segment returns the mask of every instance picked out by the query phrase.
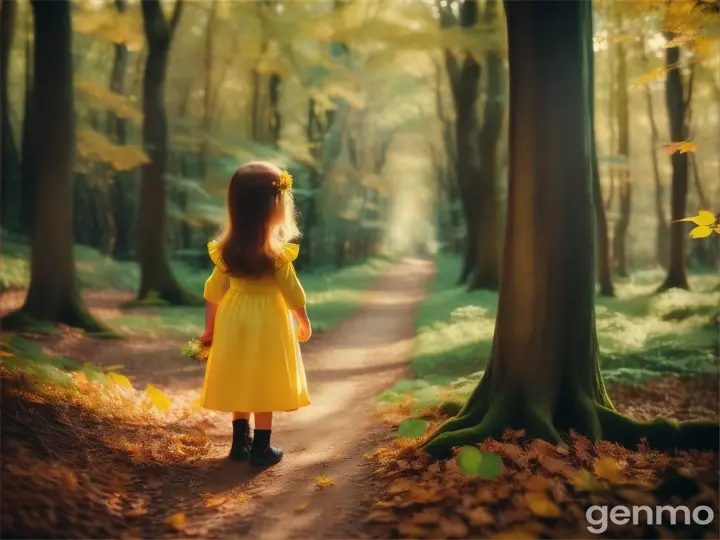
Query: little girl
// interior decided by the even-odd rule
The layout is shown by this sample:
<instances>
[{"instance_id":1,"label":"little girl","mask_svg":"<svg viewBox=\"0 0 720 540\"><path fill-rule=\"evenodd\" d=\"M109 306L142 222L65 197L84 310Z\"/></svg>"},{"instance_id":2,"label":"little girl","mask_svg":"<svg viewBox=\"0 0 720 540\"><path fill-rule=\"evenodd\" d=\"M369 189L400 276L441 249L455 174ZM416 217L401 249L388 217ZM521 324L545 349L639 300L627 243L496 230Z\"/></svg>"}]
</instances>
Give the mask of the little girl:
<instances>
[{"instance_id":1,"label":"little girl","mask_svg":"<svg viewBox=\"0 0 720 540\"><path fill-rule=\"evenodd\" d=\"M270 444L273 411L293 411L310 404L303 365L298 343L308 341L312 332L305 306L306 298L293 266L299 250L297 245L283 242L299 235L291 192L292 179L289 174L266 162L250 162L239 168L231 179L227 195L228 224L224 235L208 244L209 255L216 267L205 284L206 314L205 330L201 340L211 345L200 402L204 408L233 413L233 436L230 459L249 460L252 465L267 466L279 462L283 456L283 450ZM254 437L250 438L249 419L254 414ZM297 331L293 328L290 311L298 322Z\"/></svg>"}]
</instances>

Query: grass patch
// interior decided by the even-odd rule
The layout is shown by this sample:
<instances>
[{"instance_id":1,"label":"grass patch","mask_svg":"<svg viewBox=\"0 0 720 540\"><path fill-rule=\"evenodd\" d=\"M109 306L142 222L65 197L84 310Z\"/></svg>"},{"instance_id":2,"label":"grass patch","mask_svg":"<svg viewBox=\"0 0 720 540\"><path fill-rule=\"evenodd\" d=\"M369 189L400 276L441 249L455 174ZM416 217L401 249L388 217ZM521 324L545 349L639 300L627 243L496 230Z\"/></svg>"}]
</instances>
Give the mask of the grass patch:
<instances>
[{"instance_id":1,"label":"grass patch","mask_svg":"<svg viewBox=\"0 0 720 540\"><path fill-rule=\"evenodd\" d=\"M300 278L308 297L308 310L315 332L326 331L344 319L361 303L364 292L372 282L391 261L383 259L374 259L366 263L341 269L320 267L308 272L300 272ZM105 321L113 330L126 335L141 333L152 335L169 331L189 336L198 335L202 332L204 321L204 308L166 307L159 305L133 306L121 317L112 318ZM77 272L81 287L85 289L113 289L135 292L138 287L140 276L139 266L134 262L116 261L89 247L76 245L75 250ZM0 290L25 289L29 282L29 246L22 238L9 235L3 241L0 269ZM210 271L195 268L182 261L171 261L172 268L181 284L189 291L201 295Z\"/></svg>"},{"instance_id":2,"label":"grass patch","mask_svg":"<svg viewBox=\"0 0 720 540\"><path fill-rule=\"evenodd\" d=\"M615 280L617 298L596 298L596 317L602 369L607 382L638 385L648 378L675 375L687 377L718 373L719 363L714 351L718 343L718 328L709 321L720 304L719 278L713 274L698 274L690 277L691 291L673 290L657 295L652 294L665 276L661 270L640 271L623 280ZM491 351L498 297L497 292L481 291L467 292L465 288L456 286L462 263L458 257L440 253L437 259L437 273L428 296L418 310L416 335L411 363L415 380L401 382L377 398L385 402L398 402L410 397L418 408L431 407L450 397L465 400L474 389L484 370Z\"/></svg>"}]
</instances>

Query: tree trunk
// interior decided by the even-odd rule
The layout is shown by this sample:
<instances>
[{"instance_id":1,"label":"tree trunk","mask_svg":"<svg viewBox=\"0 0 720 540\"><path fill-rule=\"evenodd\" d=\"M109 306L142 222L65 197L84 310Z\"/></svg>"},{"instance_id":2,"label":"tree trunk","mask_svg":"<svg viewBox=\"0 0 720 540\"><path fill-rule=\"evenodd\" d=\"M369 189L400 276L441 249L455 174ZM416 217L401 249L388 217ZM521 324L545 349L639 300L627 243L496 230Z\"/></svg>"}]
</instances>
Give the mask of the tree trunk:
<instances>
[{"instance_id":1,"label":"tree trunk","mask_svg":"<svg viewBox=\"0 0 720 540\"><path fill-rule=\"evenodd\" d=\"M487 93L484 114L483 125L479 135L479 147L480 165L479 174L475 185L477 190L473 200L477 217L477 222L474 274L470 286L470 290L483 289L496 290L499 284L500 258L498 176L498 143L502 131L505 112L505 88L503 61L497 51L492 50L487 55L486 61L487 69ZM484 23L493 24L498 17L498 0L487 0L484 18Z\"/></svg>"},{"instance_id":2,"label":"tree trunk","mask_svg":"<svg viewBox=\"0 0 720 540\"><path fill-rule=\"evenodd\" d=\"M665 86L667 107L670 129L671 142L680 142L685 140L687 134L684 92L680 69L676 66L680 60L680 49L676 47L666 48L666 66L669 70L667 74ZM686 230L681 224L674 224L670 229L670 258L666 278L657 291L660 292L672 288L689 289L686 270L685 257L685 244ZM685 217L686 204L687 200L688 168L687 153L676 152L671 156L672 172L671 197L671 221L675 222ZM667 39L672 39L672 35L667 35Z\"/></svg>"},{"instance_id":3,"label":"tree trunk","mask_svg":"<svg viewBox=\"0 0 720 540\"><path fill-rule=\"evenodd\" d=\"M9 60L17 17L17 0L3 0L0 15L0 139L1 146L0 151L0 196L2 203L0 210L1 214L1 224L8 229L15 229L19 226L20 214L20 159L10 121L8 92L9 82Z\"/></svg>"},{"instance_id":4,"label":"tree trunk","mask_svg":"<svg viewBox=\"0 0 720 540\"><path fill-rule=\"evenodd\" d=\"M104 329L87 311L79 295L75 272L74 248L72 238L72 184L75 149L74 126L73 78L71 50L72 32L69 0L56 0L52 2L33 0L35 38L33 107L37 124L34 128L38 147L43 148L43 159L37 162L37 184L35 192L35 216L31 242L31 270L29 290L23 308L3 321L5 329L18 329L34 320L66 324L90 331L99 331Z\"/></svg>"},{"instance_id":5,"label":"tree trunk","mask_svg":"<svg viewBox=\"0 0 720 540\"><path fill-rule=\"evenodd\" d=\"M278 149L281 136L282 124L280 110L280 95L281 77L277 74L271 74L268 82L269 86L270 116L270 126L269 124L270 142Z\"/></svg>"},{"instance_id":6,"label":"tree trunk","mask_svg":"<svg viewBox=\"0 0 720 540\"><path fill-rule=\"evenodd\" d=\"M625 159L626 163L620 171L619 178L620 215L616 223L613 238L613 257L617 274L622 277L628 277L627 252L627 233L630 225L631 209L631 199L632 189L630 176L629 157L630 153L629 144L629 108L626 53L624 45L616 44L617 68L617 87L616 116L618 140L617 154Z\"/></svg>"},{"instance_id":7,"label":"tree trunk","mask_svg":"<svg viewBox=\"0 0 720 540\"><path fill-rule=\"evenodd\" d=\"M22 140L21 159L21 204L24 229L31 234L34 221L35 201L35 194L37 179L37 157L35 135L34 92L33 67L32 22L33 14L27 9L26 18L26 29L25 58L26 62Z\"/></svg>"},{"instance_id":8,"label":"tree trunk","mask_svg":"<svg viewBox=\"0 0 720 540\"><path fill-rule=\"evenodd\" d=\"M195 297L182 289L171 269L166 249L166 197L167 123L164 99L164 85L172 37L182 10L182 0L176 1L172 19L169 23L165 20L158 0L148 0L141 3L148 50L143 83L143 147L152 161L142 167L142 182L140 196L138 234L139 258L141 269L141 283L138 296L140 300L155 297L174 305L191 305L202 302L200 298Z\"/></svg>"},{"instance_id":9,"label":"tree trunk","mask_svg":"<svg viewBox=\"0 0 720 540\"><path fill-rule=\"evenodd\" d=\"M574 430L592 440L605 439L632 447L644 436L652 446L717 446L720 435L717 424L695 424L678 428L667 422L639 423L617 413L607 395L600 372L594 310L594 257L590 84L589 68L592 51L592 5L588 2L519 2L506 0L510 69L510 134L511 156L507 226L497 320L490 364L476 390L458 416L443 425L423 447L437 458L449 457L454 446L477 444L488 437L500 439L506 428L525 430L526 437L561 443L565 433Z\"/></svg>"},{"instance_id":10,"label":"tree trunk","mask_svg":"<svg viewBox=\"0 0 720 540\"><path fill-rule=\"evenodd\" d=\"M595 223L595 238L597 242L597 260L596 269L600 288L599 295L605 297L614 297L614 289L612 280L610 250L606 209L603 199L599 170L596 133L595 96L595 59L593 53L589 58L591 65L589 71L592 76L589 90L590 94L591 120L590 124L591 134L591 146L592 188Z\"/></svg>"},{"instance_id":11,"label":"tree trunk","mask_svg":"<svg viewBox=\"0 0 720 540\"><path fill-rule=\"evenodd\" d=\"M664 203L664 188L662 184L658 157L657 153L660 141L659 132L655 118L652 93L649 86L645 84L645 93L647 112L651 130L651 155L653 174L655 189L655 210L657 222L656 231L656 255L658 263L664 268L668 267L669 246L668 239L668 226ZM647 65L647 62L644 43L640 42L640 48L644 65Z\"/></svg>"},{"instance_id":12,"label":"tree trunk","mask_svg":"<svg viewBox=\"0 0 720 540\"><path fill-rule=\"evenodd\" d=\"M464 60L460 63L454 53L449 50L444 50L445 62L455 109L456 175L467 229L463 262L459 283L466 284L475 269L477 246L477 230L476 213L472 200L477 193L473 187L478 171L476 160L478 150L477 145L477 129L476 106L481 69L480 65L470 52L464 52ZM471 28L478 22L478 8L476 0L467 0L461 4L459 18L460 27Z\"/></svg>"},{"instance_id":13,"label":"tree trunk","mask_svg":"<svg viewBox=\"0 0 720 540\"><path fill-rule=\"evenodd\" d=\"M199 176L200 182L204 182L207 171L207 159L209 147L209 141L213 118L212 113L212 90L214 49L213 44L214 35L217 16L217 0L210 1L210 10L205 32L205 55L204 62L205 74L203 98L203 114L201 124L201 141L198 158Z\"/></svg>"},{"instance_id":14,"label":"tree trunk","mask_svg":"<svg viewBox=\"0 0 720 540\"><path fill-rule=\"evenodd\" d=\"M135 202L134 176L132 172L126 171L115 172L115 178L110 188L111 192L111 211L113 218L115 230L114 240L111 253L116 259L128 259L132 250L132 228L135 218L136 207ZM124 94L124 83L128 65L129 53L126 43L114 44L114 57L110 80L110 90L117 94ZM126 120L117 116L110 110L108 116L108 134L114 134L117 145L125 145L127 141L127 131ZM124 13L127 9L127 0L115 0L116 7L119 13Z\"/></svg>"}]
</instances>

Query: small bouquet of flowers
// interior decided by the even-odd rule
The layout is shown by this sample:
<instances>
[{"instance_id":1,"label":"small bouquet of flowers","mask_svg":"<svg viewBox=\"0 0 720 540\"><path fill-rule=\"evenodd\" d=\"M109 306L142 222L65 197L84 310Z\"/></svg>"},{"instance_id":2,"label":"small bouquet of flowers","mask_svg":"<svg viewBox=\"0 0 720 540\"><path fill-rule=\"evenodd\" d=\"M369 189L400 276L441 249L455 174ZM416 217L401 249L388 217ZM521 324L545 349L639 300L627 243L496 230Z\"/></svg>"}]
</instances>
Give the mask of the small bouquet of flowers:
<instances>
[{"instance_id":1,"label":"small bouquet of flowers","mask_svg":"<svg viewBox=\"0 0 720 540\"><path fill-rule=\"evenodd\" d=\"M200 361L207 361L208 359L211 346L211 343L204 343L201 339L196 337L187 342L186 346L181 351L181 355Z\"/></svg>"}]
</instances>

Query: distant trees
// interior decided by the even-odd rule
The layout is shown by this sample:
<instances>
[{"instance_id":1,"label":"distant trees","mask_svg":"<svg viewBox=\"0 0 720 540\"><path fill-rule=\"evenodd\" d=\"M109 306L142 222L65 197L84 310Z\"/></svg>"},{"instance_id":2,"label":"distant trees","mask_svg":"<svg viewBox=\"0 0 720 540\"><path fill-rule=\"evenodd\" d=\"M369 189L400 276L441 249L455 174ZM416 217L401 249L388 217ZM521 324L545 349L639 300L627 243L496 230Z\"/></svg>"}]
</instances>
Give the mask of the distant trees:
<instances>
[{"instance_id":1,"label":"distant trees","mask_svg":"<svg viewBox=\"0 0 720 540\"><path fill-rule=\"evenodd\" d=\"M79 327L89 331L103 330L87 311L79 295L76 278L72 232L72 181L75 145L73 74L71 49L72 31L69 0L44 1L32 0L35 36L32 101L35 143L43 150L43 155L36 165L37 178L34 193L34 220L32 231L31 272L29 289L25 302L20 311L10 315L2 322L6 329L29 327L34 321L57 322Z\"/></svg>"}]
</instances>

